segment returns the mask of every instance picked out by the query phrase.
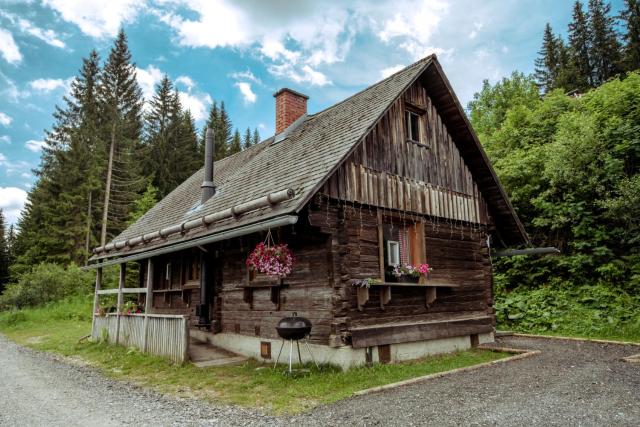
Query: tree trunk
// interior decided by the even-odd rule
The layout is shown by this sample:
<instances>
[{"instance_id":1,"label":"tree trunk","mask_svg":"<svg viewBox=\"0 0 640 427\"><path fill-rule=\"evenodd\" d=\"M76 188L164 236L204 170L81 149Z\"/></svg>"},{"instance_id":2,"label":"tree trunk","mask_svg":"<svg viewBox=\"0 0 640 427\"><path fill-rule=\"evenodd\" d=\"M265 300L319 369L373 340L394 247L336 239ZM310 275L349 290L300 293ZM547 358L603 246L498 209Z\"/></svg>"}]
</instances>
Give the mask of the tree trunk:
<instances>
[{"instance_id":1,"label":"tree trunk","mask_svg":"<svg viewBox=\"0 0 640 427\"><path fill-rule=\"evenodd\" d=\"M115 121L112 126L111 135L111 139L108 163L107 175L106 179L105 192L101 232L101 236L100 245L104 246L106 243L107 226L108 218L108 210L110 198L110 193L113 168L113 160L115 149Z\"/></svg>"},{"instance_id":2,"label":"tree trunk","mask_svg":"<svg viewBox=\"0 0 640 427\"><path fill-rule=\"evenodd\" d=\"M90 245L91 223L92 201L92 193L93 192L89 191L88 196L87 220L86 228L85 249L85 265L88 265L88 260L90 253Z\"/></svg>"}]
</instances>

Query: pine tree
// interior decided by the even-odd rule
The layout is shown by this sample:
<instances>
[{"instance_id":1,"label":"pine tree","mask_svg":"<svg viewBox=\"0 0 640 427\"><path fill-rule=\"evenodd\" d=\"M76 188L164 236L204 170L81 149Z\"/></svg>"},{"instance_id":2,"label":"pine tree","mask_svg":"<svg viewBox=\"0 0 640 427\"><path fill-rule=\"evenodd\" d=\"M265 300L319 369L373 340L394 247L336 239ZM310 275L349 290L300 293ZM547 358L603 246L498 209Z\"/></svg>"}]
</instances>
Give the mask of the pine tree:
<instances>
[{"instance_id":1,"label":"pine tree","mask_svg":"<svg viewBox=\"0 0 640 427\"><path fill-rule=\"evenodd\" d=\"M178 93L166 74L156 88L156 92L150 103L148 112L145 116L145 150L144 175L152 178L151 182L161 198L165 196L198 169L200 165L200 157L195 126L190 113L183 112Z\"/></svg>"},{"instance_id":2,"label":"pine tree","mask_svg":"<svg viewBox=\"0 0 640 427\"><path fill-rule=\"evenodd\" d=\"M241 151L242 149L241 137L239 131L236 129L233 135L232 140L229 146L228 153L228 155L232 155L237 153Z\"/></svg>"},{"instance_id":3,"label":"pine tree","mask_svg":"<svg viewBox=\"0 0 640 427\"><path fill-rule=\"evenodd\" d=\"M593 69L589 53L591 36L588 24L588 16L584 13L582 3L577 0L574 4L572 19L568 31L568 36L571 60L571 64L575 72L574 78L576 86L575 88L585 92L592 84Z\"/></svg>"},{"instance_id":4,"label":"pine tree","mask_svg":"<svg viewBox=\"0 0 640 427\"><path fill-rule=\"evenodd\" d=\"M129 50L125 33L121 30L118 35L103 70L99 90L100 100L104 119L102 134L108 149L103 208L101 225L100 244L105 244L108 233L112 236L120 232L126 225L132 204L147 183L139 171L140 153L142 95L136 79L135 66L131 61L131 54Z\"/></svg>"},{"instance_id":5,"label":"pine tree","mask_svg":"<svg viewBox=\"0 0 640 427\"><path fill-rule=\"evenodd\" d=\"M67 263L71 261L80 263L87 258L86 244L95 242L96 229L91 227L100 211L91 209L89 201L93 194L98 195L101 190L101 169L103 157L102 143L97 135L100 114L96 97L99 68L99 57L93 50L87 58L83 59L83 65L78 76L72 83L70 95L64 98L64 107L57 107L54 114L55 122L51 130L46 133L46 142L40 166L36 173L38 180L28 195L27 203L19 220L19 233L12 248L18 271L43 261Z\"/></svg>"},{"instance_id":6,"label":"pine tree","mask_svg":"<svg viewBox=\"0 0 640 427\"><path fill-rule=\"evenodd\" d=\"M615 30L615 19L610 16L611 5L600 0L589 0L589 25L591 36L591 63L593 67L593 77L592 84L596 87L615 75L620 71L621 54L620 47Z\"/></svg>"},{"instance_id":7,"label":"pine tree","mask_svg":"<svg viewBox=\"0 0 640 427\"><path fill-rule=\"evenodd\" d=\"M557 87L557 79L559 71L561 52L560 52L558 40L554 34L550 24L547 23L544 31L542 47L538 54L539 56L535 62L535 77L539 86L545 93Z\"/></svg>"},{"instance_id":8,"label":"pine tree","mask_svg":"<svg viewBox=\"0 0 640 427\"><path fill-rule=\"evenodd\" d=\"M249 127L247 127L247 128L244 135L243 144L243 149L246 149L252 146L251 132Z\"/></svg>"},{"instance_id":9,"label":"pine tree","mask_svg":"<svg viewBox=\"0 0 640 427\"><path fill-rule=\"evenodd\" d=\"M215 132L215 140L214 159L219 160L228 156L229 154L229 148L232 138L232 124L227 112L223 100L220 105L219 115L217 124L214 128Z\"/></svg>"},{"instance_id":10,"label":"pine tree","mask_svg":"<svg viewBox=\"0 0 640 427\"><path fill-rule=\"evenodd\" d=\"M5 287L9 280L10 252L9 243L7 237L8 237L8 233L6 229L4 214L2 209L0 207L0 294L2 293Z\"/></svg>"},{"instance_id":11,"label":"pine tree","mask_svg":"<svg viewBox=\"0 0 640 427\"><path fill-rule=\"evenodd\" d=\"M625 28L626 30L623 37L625 42L624 51L624 67L626 71L632 71L640 69L640 0L625 0L626 8L622 11L620 19L625 23Z\"/></svg>"},{"instance_id":12,"label":"pine tree","mask_svg":"<svg viewBox=\"0 0 640 427\"><path fill-rule=\"evenodd\" d=\"M260 136L258 131L257 128L255 128L253 134L252 141L252 145L256 145L260 143Z\"/></svg>"}]
</instances>

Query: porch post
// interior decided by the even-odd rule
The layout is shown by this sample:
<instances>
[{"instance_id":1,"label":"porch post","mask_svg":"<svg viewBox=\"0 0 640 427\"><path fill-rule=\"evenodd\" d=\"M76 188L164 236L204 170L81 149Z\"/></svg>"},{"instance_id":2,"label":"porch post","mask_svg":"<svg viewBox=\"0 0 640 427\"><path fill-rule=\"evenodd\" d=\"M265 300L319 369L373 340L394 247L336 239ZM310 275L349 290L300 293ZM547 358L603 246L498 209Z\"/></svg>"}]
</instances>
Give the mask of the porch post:
<instances>
[{"instance_id":1,"label":"porch post","mask_svg":"<svg viewBox=\"0 0 640 427\"><path fill-rule=\"evenodd\" d=\"M144 331L143 342L143 346L142 351L143 353L147 351L148 333L148 324L149 320L148 316L152 310L153 302L153 265L152 258L148 258L147 261L146 288L145 306L143 326Z\"/></svg>"},{"instance_id":2,"label":"porch post","mask_svg":"<svg viewBox=\"0 0 640 427\"><path fill-rule=\"evenodd\" d=\"M101 288L102 276L102 267L98 267L96 271L96 276L94 296L93 312L92 319L92 331L91 329L92 338L96 336L95 325L95 321L96 313L98 309L100 303L99 296L99 292Z\"/></svg>"},{"instance_id":3,"label":"porch post","mask_svg":"<svg viewBox=\"0 0 640 427\"><path fill-rule=\"evenodd\" d=\"M115 343L117 344L119 343L120 325L120 318L122 310L123 302L123 290L125 282L126 267L126 263L121 263L120 265L119 284L117 298L117 307L116 330L116 336Z\"/></svg>"}]
</instances>

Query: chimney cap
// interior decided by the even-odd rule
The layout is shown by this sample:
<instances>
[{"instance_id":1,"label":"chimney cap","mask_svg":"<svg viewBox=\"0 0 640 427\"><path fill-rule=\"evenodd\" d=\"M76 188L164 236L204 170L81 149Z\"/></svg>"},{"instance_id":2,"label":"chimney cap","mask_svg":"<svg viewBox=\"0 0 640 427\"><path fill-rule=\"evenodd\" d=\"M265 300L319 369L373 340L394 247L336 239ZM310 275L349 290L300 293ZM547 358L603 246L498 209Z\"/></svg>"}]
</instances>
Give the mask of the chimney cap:
<instances>
[{"instance_id":1,"label":"chimney cap","mask_svg":"<svg viewBox=\"0 0 640 427\"><path fill-rule=\"evenodd\" d=\"M282 88L273 94L274 97L278 97L281 94L285 92L289 92L295 95L303 98L307 100L310 98L308 96L296 91L289 88Z\"/></svg>"}]
</instances>

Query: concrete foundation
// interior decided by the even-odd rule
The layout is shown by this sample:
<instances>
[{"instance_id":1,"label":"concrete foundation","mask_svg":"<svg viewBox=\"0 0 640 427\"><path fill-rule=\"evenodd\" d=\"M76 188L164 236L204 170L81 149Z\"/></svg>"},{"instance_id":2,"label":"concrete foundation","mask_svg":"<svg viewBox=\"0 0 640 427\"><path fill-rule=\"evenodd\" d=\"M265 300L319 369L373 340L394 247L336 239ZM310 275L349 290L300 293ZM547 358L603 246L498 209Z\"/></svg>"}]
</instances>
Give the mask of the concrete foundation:
<instances>
[{"instance_id":1,"label":"concrete foundation","mask_svg":"<svg viewBox=\"0 0 640 427\"><path fill-rule=\"evenodd\" d=\"M230 333L213 334L192 330L191 337L202 341L207 341L216 346L235 353L269 363L273 363L282 345L282 340L269 339ZM391 362L398 362L412 360L430 355L446 353L468 349L472 347L472 338L468 336L463 336L423 341L394 344L390 345ZM325 345L309 344L309 348L316 362L320 364L332 364L346 370L352 367L365 365L367 361L367 348L354 349L350 346L340 347L330 347ZM300 346L303 363L312 362L311 354L302 340ZM492 332L478 335L478 344L494 342L494 336ZM261 343L270 343L271 349L271 358L265 358L261 356ZM280 363L288 363L289 353L289 342L285 342L280 359ZM379 362L378 347L371 347L371 358L373 362ZM298 360L297 349L294 342L292 358L295 364Z\"/></svg>"}]
</instances>

